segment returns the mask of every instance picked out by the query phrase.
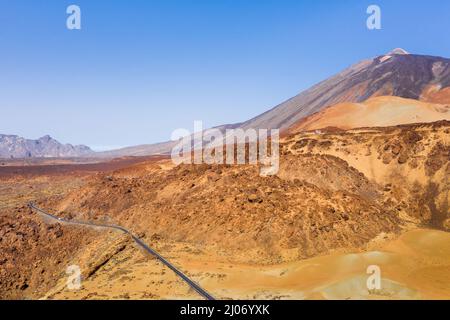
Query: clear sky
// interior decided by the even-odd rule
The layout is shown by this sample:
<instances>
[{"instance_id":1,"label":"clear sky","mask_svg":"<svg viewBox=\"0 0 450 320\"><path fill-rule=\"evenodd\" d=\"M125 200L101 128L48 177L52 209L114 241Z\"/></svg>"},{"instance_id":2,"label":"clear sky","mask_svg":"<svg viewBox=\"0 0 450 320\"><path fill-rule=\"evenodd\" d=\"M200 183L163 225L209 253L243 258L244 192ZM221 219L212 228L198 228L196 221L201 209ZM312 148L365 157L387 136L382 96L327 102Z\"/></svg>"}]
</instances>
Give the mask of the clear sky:
<instances>
[{"instance_id":1,"label":"clear sky","mask_svg":"<svg viewBox=\"0 0 450 320\"><path fill-rule=\"evenodd\" d=\"M194 120L203 120L206 126L244 121L259 114L316 83L360 60L383 54L396 47L401 47L413 53L450 57L450 0L409 1L403 0L290 1L284 0L73 0L0 0L0 133L13 134L34 138L49 134L64 143L85 144L97 149L103 149L169 140L172 131L178 128L192 129ZM369 4L378 4L382 11L382 30L369 31L366 27L366 10ZM71 3L81 7L81 30L67 30L66 25L66 9Z\"/></svg>"}]
</instances>

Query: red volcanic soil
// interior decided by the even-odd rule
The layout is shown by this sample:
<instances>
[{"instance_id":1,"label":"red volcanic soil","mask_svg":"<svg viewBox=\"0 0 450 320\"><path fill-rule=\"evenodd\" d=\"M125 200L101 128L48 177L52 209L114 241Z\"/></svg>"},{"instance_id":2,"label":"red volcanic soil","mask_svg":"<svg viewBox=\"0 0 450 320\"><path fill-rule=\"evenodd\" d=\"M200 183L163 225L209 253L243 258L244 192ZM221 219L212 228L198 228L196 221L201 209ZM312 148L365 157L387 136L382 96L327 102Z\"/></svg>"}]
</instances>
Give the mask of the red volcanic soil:
<instances>
[{"instance_id":1,"label":"red volcanic soil","mask_svg":"<svg viewBox=\"0 0 450 320\"><path fill-rule=\"evenodd\" d=\"M294 133L304 131L328 128L339 128L345 130L367 127L385 127L416 123L430 123L442 120L450 120L450 106L446 105L429 103L417 100L386 96L371 98L362 103L342 103L329 107L302 120L295 124L289 129L288 133Z\"/></svg>"},{"instance_id":2,"label":"red volcanic soil","mask_svg":"<svg viewBox=\"0 0 450 320\"><path fill-rule=\"evenodd\" d=\"M122 169L143 162L164 160L168 158L168 156L159 156L133 157L129 157L119 158L107 161L92 163L76 163L76 160L60 160L62 163L55 162L54 160L40 159L34 159L31 165L4 162L0 166L0 178L8 178L20 176L54 175L79 174L86 174L100 172L107 172Z\"/></svg>"}]
</instances>

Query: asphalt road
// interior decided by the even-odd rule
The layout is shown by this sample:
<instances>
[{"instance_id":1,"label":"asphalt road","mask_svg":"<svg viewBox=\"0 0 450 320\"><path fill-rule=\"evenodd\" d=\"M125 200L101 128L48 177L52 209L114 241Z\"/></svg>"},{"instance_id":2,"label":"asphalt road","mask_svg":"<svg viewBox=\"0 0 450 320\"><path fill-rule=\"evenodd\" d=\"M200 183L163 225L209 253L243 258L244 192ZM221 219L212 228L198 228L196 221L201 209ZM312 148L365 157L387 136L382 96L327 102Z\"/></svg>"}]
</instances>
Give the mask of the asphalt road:
<instances>
[{"instance_id":1,"label":"asphalt road","mask_svg":"<svg viewBox=\"0 0 450 320\"><path fill-rule=\"evenodd\" d=\"M134 240L136 244L142 248L147 252L158 259L162 263L176 274L193 289L199 294L208 300L216 300L207 291L203 289L196 283L179 270L172 264L157 252L153 249L147 245L141 240L124 227L116 225L111 225L97 224L88 222L69 220L58 217L39 208L30 202L28 205L31 209L49 218L56 220L61 223L65 224L80 225L91 227L96 227L112 229L118 230L130 236Z\"/></svg>"}]
</instances>

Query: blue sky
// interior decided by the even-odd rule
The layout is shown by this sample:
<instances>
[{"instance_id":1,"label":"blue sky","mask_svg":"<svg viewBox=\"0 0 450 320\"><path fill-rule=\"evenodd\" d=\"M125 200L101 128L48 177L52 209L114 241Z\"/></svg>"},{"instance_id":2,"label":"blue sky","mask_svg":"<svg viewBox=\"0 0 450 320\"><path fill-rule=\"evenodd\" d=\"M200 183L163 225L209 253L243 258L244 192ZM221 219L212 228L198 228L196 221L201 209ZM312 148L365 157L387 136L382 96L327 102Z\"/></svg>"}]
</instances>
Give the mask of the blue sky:
<instances>
[{"instance_id":1,"label":"blue sky","mask_svg":"<svg viewBox=\"0 0 450 320\"><path fill-rule=\"evenodd\" d=\"M244 121L261 113L360 60L385 53L398 46L415 53L450 57L450 0L409 1L348 0L344 1L222 0L113 0L107 1L85 0L0 0L0 133L16 134L35 139L48 133L64 143L85 144L98 149L110 148L169 140L172 131L178 128L192 129L194 120L201 120L208 126ZM369 31L366 27L366 9L371 4L380 5L382 12L382 30ZM82 30L66 29L66 7L71 4L79 5L82 13Z\"/></svg>"}]
</instances>

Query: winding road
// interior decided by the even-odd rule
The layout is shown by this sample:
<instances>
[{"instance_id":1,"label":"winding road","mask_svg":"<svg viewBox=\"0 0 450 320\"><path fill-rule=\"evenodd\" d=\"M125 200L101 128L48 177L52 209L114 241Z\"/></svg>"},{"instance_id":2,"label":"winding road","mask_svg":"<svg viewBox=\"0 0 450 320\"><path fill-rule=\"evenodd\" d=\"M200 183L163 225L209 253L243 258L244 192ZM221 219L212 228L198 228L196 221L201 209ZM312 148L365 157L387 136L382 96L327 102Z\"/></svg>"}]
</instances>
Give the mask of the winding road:
<instances>
[{"instance_id":1,"label":"winding road","mask_svg":"<svg viewBox=\"0 0 450 320\"><path fill-rule=\"evenodd\" d=\"M179 270L172 264L153 249L147 245L141 240L124 227L116 225L111 225L97 224L88 222L69 220L62 218L56 216L41 209L37 207L31 202L27 204L30 209L34 210L40 214L64 224L81 225L91 227L97 227L118 230L130 236L138 246L142 247L148 253L155 257L166 266L170 269L177 275L186 283L199 294L203 297L208 300L216 300L207 291L203 289L196 283Z\"/></svg>"}]
</instances>

